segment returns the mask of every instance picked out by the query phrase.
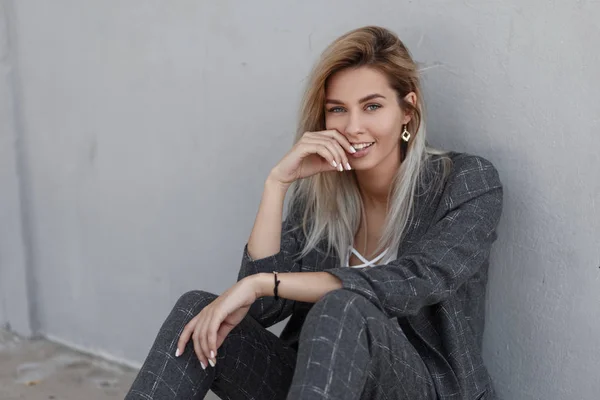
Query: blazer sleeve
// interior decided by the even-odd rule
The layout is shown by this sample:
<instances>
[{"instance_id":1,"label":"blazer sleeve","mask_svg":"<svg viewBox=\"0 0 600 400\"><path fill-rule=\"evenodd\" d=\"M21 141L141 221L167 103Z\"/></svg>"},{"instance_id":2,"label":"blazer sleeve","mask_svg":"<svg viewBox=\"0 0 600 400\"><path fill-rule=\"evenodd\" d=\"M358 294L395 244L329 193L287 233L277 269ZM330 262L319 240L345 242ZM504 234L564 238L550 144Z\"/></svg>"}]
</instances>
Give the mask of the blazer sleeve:
<instances>
[{"instance_id":1,"label":"blazer sleeve","mask_svg":"<svg viewBox=\"0 0 600 400\"><path fill-rule=\"evenodd\" d=\"M442 301L454 293L487 262L492 244L497 239L496 230L502 210L503 189L497 171L491 163L485 159L477 156L468 155L454 161L454 167L446 183L440 204L444 209L424 235L395 260L387 264L362 269L338 268L325 270L341 279L344 288L362 295L376 305L390 317L401 317L415 314L422 308Z\"/></svg>"},{"instance_id":2,"label":"blazer sleeve","mask_svg":"<svg viewBox=\"0 0 600 400\"><path fill-rule=\"evenodd\" d=\"M258 260L254 260L249 256L247 243L244 247L240 269L238 275L238 281L248 276L259 273L286 272L300 272L302 268L302 264L301 260L296 260L297 256L302 249L303 243L301 239L303 236L301 228L298 228L300 217L300 210L296 207L288 213L288 217L283 221L282 226L280 250L278 253ZM292 314L295 305L295 301L281 298L276 301L273 296L266 296L256 300L250 308L249 314L263 326L267 328L283 320Z\"/></svg>"}]
</instances>

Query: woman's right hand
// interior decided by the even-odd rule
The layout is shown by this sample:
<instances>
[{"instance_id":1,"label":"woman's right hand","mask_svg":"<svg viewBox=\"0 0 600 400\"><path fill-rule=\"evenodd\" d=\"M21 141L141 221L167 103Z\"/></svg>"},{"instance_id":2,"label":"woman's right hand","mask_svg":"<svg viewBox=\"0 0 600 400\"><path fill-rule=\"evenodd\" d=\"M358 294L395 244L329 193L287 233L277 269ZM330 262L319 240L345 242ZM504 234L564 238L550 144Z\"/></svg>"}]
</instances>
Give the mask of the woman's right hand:
<instances>
[{"instance_id":1,"label":"woman's right hand","mask_svg":"<svg viewBox=\"0 0 600 400\"><path fill-rule=\"evenodd\" d=\"M323 172L339 170L338 171L350 170L351 167L348 161L347 153L351 154L356 152L346 137L336 130L326 130L317 132L305 132L301 138L284 157L273 169L269 177L284 185L289 185L295 181L304 178Z\"/></svg>"}]
</instances>

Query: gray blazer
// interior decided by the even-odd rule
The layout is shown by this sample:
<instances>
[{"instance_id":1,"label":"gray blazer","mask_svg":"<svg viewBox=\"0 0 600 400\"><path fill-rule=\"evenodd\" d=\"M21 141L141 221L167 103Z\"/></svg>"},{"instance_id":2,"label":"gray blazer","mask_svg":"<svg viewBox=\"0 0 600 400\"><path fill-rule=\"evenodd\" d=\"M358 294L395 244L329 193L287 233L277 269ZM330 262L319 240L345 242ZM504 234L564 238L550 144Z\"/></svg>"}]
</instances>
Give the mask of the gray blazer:
<instances>
[{"instance_id":1,"label":"gray blazer","mask_svg":"<svg viewBox=\"0 0 600 400\"><path fill-rule=\"evenodd\" d=\"M300 230L290 229L298 222L298 210L291 210L283 225L281 251L275 255L258 260L252 260L245 248L238 279L260 272L309 272L326 271L341 279L343 287L367 298L390 318L395 318L428 367L434 382L440 399L466 400L495 398L490 378L482 361L481 352L485 310L484 306L490 249L496 238L496 229L502 210L503 188L497 171L489 161L479 156L452 152L453 167L441 191L436 193L424 191L417 196L413 216L405 237L398 249L399 257L390 263L362 269L341 268L339 257L315 250L299 261L293 260L302 247L304 238ZM282 299L275 301L273 297L263 297L255 302L249 312L266 328L292 315L280 337L287 343L297 348L299 333L306 315L312 304ZM424 170L424 183L441 176L439 157L430 158Z\"/></svg>"}]
</instances>

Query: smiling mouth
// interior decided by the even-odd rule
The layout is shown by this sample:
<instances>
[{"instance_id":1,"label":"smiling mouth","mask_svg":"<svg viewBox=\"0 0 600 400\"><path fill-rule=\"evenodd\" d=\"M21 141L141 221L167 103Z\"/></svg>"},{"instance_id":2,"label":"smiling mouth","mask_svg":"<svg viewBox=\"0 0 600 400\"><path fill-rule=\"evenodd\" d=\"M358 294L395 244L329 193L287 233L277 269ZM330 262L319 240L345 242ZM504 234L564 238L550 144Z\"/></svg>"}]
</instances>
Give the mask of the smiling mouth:
<instances>
[{"instance_id":1,"label":"smiling mouth","mask_svg":"<svg viewBox=\"0 0 600 400\"><path fill-rule=\"evenodd\" d=\"M359 151L368 148L374 144L374 142L369 142L367 143L362 143L354 144L352 145L355 150Z\"/></svg>"}]
</instances>

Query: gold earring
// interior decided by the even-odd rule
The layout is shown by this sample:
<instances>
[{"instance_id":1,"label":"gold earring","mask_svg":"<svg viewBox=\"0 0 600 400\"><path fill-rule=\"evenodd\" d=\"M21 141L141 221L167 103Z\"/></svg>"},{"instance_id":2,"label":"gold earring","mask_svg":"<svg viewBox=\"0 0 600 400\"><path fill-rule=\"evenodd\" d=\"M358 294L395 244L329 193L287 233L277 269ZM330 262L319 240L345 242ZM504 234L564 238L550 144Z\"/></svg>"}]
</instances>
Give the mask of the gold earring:
<instances>
[{"instance_id":1,"label":"gold earring","mask_svg":"<svg viewBox=\"0 0 600 400\"><path fill-rule=\"evenodd\" d=\"M410 139L411 135L409 131L408 132L407 127L405 124L402 134L401 138L406 142L408 142Z\"/></svg>"}]
</instances>

